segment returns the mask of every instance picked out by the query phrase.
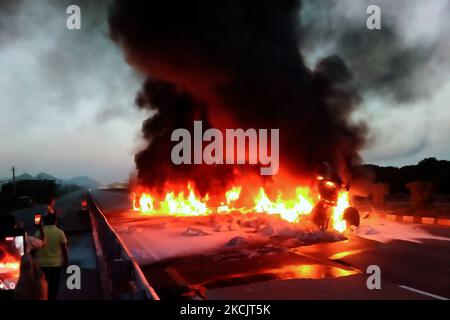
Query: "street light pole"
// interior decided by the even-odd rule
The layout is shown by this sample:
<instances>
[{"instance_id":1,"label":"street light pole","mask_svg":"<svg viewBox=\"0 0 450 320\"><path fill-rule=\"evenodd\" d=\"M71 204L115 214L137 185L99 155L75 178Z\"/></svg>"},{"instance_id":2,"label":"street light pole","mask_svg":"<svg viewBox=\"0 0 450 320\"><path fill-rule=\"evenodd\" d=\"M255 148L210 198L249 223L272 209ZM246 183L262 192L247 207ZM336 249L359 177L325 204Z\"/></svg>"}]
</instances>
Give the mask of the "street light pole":
<instances>
[{"instance_id":1,"label":"street light pole","mask_svg":"<svg viewBox=\"0 0 450 320\"><path fill-rule=\"evenodd\" d=\"M13 165L12 168L13 177L12 186L12 194L14 198L16 195L16 180L15 171L16 169Z\"/></svg>"}]
</instances>

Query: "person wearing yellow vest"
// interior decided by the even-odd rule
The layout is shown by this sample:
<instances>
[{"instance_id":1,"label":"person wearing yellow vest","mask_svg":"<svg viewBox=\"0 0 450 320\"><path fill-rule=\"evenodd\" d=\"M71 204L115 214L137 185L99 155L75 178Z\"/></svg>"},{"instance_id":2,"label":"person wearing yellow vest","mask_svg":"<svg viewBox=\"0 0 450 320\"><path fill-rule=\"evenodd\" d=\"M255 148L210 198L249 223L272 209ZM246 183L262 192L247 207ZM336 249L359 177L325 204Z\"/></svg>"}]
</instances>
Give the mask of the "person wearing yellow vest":
<instances>
[{"instance_id":1,"label":"person wearing yellow vest","mask_svg":"<svg viewBox=\"0 0 450 320\"><path fill-rule=\"evenodd\" d=\"M43 231L45 235L44 246L36 251L36 262L44 274L48 283L48 296L49 300L56 300L61 274L61 269L67 267L68 263L68 259L67 240L64 232L56 226L56 215L53 214L49 214L44 217L44 226ZM37 231L36 236L38 236L39 231Z\"/></svg>"}]
</instances>

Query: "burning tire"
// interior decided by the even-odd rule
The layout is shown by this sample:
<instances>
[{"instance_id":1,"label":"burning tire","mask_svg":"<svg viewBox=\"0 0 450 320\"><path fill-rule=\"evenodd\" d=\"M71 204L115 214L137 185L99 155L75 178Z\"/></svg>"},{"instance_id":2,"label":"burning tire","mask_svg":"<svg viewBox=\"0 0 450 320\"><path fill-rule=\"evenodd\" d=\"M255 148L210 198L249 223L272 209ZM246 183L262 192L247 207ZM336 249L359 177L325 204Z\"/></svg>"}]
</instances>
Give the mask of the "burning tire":
<instances>
[{"instance_id":1,"label":"burning tire","mask_svg":"<svg viewBox=\"0 0 450 320\"><path fill-rule=\"evenodd\" d=\"M360 216L359 212L356 208L352 207L347 207L349 208L345 209L343 216L343 219L347 222L347 226L353 226L351 225L358 227L360 224Z\"/></svg>"},{"instance_id":2,"label":"burning tire","mask_svg":"<svg viewBox=\"0 0 450 320\"><path fill-rule=\"evenodd\" d=\"M311 213L312 217L312 222L318 227L322 230L326 230L328 228L329 216L329 206L328 206L321 202L319 202L313 209Z\"/></svg>"}]
</instances>

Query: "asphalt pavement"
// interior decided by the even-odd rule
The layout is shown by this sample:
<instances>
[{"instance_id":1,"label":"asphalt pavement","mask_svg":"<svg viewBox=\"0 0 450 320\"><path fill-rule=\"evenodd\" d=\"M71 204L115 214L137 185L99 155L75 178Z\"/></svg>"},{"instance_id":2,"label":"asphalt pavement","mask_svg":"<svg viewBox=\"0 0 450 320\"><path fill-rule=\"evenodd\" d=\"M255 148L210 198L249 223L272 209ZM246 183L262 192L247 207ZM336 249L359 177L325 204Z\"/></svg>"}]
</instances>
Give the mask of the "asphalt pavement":
<instances>
[{"instance_id":1,"label":"asphalt pavement","mask_svg":"<svg viewBox=\"0 0 450 320\"><path fill-rule=\"evenodd\" d=\"M230 255L229 251L219 252L212 256L200 255L171 259L141 267L149 282L162 298L198 297L208 299L442 299L450 297L450 228L435 226L423 226L428 232L449 238L449 241L431 240L424 239L419 243L396 240L384 243L349 235L348 240L330 243L322 243L292 248L277 248L255 257ZM119 219L131 205L129 195L124 192L101 190L91 193L108 219ZM370 265L379 266L381 271L381 289L369 290L366 283L370 274L365 272ZM132 242L124 244L132 246Z\"/></svg>"},{"instance_id":2,"label":"asphalt pavement","mask_svg":"<svg viewBox=\"0 0 450 320\"><path fill-rule=\"evenodd\" d=\"M69 290L66 284L68 275L64 271L61 276L60 287L58 295L58 300L93 300L104 299L99 280L99 274L97 266L95 248L92 236L92 232L89 215L80 215L81 202L85 197L85 193L81 192L75 192L64 196L56 200L55 209L58 220L58 227L62 229L65 233L68 241L69 259L69 265L75 265L80 267L81 271L81 290L75 289ZM28 234L33 235L36 230L34 226L34 213L45 213L45 206L40 205L30 208L21 210L14 212L17 221L22 222Z\"/></svg>"}]
</instances>

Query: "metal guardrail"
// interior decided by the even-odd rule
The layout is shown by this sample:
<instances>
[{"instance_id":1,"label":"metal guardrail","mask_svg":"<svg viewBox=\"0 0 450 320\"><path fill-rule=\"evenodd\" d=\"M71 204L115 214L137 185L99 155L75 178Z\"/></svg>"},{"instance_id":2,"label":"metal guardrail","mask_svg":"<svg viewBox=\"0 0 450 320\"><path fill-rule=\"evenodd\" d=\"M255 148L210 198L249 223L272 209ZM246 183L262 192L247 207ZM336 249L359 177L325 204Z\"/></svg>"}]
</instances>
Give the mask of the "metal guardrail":
<instances>
[{"instance_id":1,"label":"metal guardrail","mask_svg":"<svg viewBox=\"0 0 450 320\"><path fill-rule=\"evenodd\" d=\"M106 298L117 299L127 299L134 300L141 299L160 300L155 291L150 285L144 275L137 262L123 243L120 238L110 225L94 198L88 192L88 198L90 202L90 211L93 233L94 231L94 239L96 243L98 260L102 278L103 288Z\"/></svg>"}]
</instances>

